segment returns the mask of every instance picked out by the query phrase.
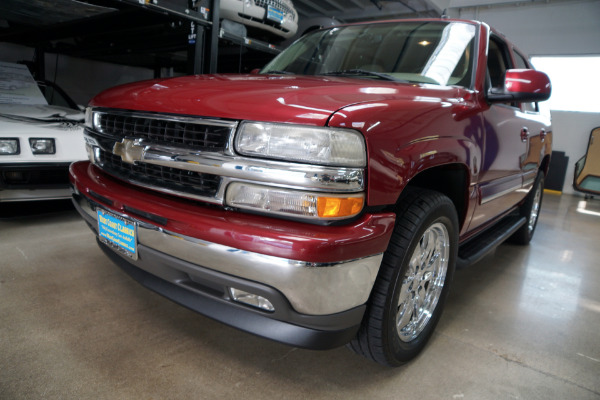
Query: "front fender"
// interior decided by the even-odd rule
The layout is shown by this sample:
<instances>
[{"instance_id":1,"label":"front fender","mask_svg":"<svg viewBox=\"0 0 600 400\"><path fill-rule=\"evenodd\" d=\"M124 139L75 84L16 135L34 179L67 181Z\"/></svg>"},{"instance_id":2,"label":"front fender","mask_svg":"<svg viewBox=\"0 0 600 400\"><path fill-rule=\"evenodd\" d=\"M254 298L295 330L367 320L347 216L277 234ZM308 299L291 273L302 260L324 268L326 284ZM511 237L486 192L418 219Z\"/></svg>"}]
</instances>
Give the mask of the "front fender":
<instances>
[{"instance_id":1,"label":"front fender","mask_svg":"<svg viewBox=\"0 0 600 400\"><path fill-rule=\"evenodd\" d=\"M405 186L418 174L431 168L451 164L461 164L469 173L469 183L475 179L480 169L484 136L481 118L475 112L469 117L458 116L465 108L464 104L440 101L435 102L431 101L425 102L412 100L406 101L372 103L358 107L346 108L334 114L329 122L329 126L334 126L358 129L364 134L367 145L368 157L367 183L368 191L368 205L374 206L395 204Z\"/></svg>"}]
</instances>

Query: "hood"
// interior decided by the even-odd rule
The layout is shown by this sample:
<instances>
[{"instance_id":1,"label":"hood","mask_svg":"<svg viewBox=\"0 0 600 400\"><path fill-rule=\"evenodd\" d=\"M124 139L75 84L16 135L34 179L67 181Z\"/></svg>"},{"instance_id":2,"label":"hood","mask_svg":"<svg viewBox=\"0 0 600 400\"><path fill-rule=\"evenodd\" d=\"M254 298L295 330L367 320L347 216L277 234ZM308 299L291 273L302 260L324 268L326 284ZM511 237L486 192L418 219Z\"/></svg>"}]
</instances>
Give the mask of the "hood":
<instances>
[{"instance_id":1,"label":"hood","mask_svg":"<svg viewBox=\"0 0 600 400\"><path fill-rule=\"evenodd\" d=\"M429 98L440 101L457 96L459 89L449 87L349 78L287 75L199 75L166 79L138 82L110 89L96 96L91 102L90 106L223 118L295 123L324 126L333 113L347 106L368 102L381 102L400 99Z\"/></svg>"}]
</instances>

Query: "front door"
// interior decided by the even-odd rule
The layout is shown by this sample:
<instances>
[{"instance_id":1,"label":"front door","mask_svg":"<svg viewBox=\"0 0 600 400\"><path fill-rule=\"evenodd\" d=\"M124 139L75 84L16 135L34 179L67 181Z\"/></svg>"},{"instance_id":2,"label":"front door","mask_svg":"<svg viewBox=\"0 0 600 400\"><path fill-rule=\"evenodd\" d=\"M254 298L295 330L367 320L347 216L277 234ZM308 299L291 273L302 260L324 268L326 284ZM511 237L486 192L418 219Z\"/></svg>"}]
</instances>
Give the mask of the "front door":
<instances>
[{"instance_id":1,"label":"front door","mask_svg":"<svg viewBox=\"0 0 600 400\"><path fill-rule=\"evenodd\" d=\"M481 168L477 187L479 200L471 221L469 229L477 228L506 211L521 201L526 196L526 191L523 186L524 178L524 162L527 158L531 134L529 124L530 120L517 104L492 104L489 109L483 113L484 137L484 145ZM503 88L505 72L513 66L506 43L497 37L491 37L488 52L488 86L495 88Z\"/></svg>"}]
</instances>

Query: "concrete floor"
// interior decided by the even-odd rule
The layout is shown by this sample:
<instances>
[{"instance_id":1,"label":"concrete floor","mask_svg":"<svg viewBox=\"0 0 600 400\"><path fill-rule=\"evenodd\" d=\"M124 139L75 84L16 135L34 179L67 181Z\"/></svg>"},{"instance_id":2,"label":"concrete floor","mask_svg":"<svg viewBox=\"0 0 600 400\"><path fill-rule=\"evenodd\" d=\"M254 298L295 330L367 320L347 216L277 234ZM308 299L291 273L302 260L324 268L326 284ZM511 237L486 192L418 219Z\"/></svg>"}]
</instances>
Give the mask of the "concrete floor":
<instances>
[{"instance_id":1,"label":"concrete floor","mask_svg":"<svg viewBox=\"0 0 600 400\"><path fill-rule=\"evenodd\" d=\"M248 335L195 314L141 287L112 264L97 247L92 233L69 204L47 213L6 218L14 212L2 205L4 218L0 218L0 399L404 399L600 399L600 200L587 201L586 210L577 210L583 197L546 194L536 236L529 247L503 245L475 266L457 272L445 313L425 352L404 368L388 369L362 359L344 348L324 352L295 349Z\"/></svg>"}]
</instances>

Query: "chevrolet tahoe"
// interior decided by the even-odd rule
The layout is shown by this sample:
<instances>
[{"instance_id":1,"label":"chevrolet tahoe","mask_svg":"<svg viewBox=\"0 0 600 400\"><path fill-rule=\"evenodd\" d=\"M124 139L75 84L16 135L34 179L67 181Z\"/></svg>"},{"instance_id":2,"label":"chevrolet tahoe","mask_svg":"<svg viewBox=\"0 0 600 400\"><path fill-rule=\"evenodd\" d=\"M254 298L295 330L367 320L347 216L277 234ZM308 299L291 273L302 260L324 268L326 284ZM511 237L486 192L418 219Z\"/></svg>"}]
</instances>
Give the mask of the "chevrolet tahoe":
<instances>
[{"instance_id":1,"label":"chevrolet tahoe","mask_svg":"<svg viewBox=\"0 0 600 400\"><path fill-rule=\"evenodd\" d=\"M89 160L70 165L74 204L97 237L100 248L125 271L147 287L195 311L242 330L297 347L325 349L347 344L352 350L383 365L396 366L411 360L423 349L441 315L456 266L472 264L506 239L527 245L535 231L551 152L552 132L549 118L539 112L537 102L548 99L552 90L547 76L533 69L524 55L506 38L482 22L442 19L421 19L350 24L313 31L292 44L258 73L243 75L199 75L139 82L113 88L96 95L87 108L85 136Z\"/></svg>"}]
</instances>

